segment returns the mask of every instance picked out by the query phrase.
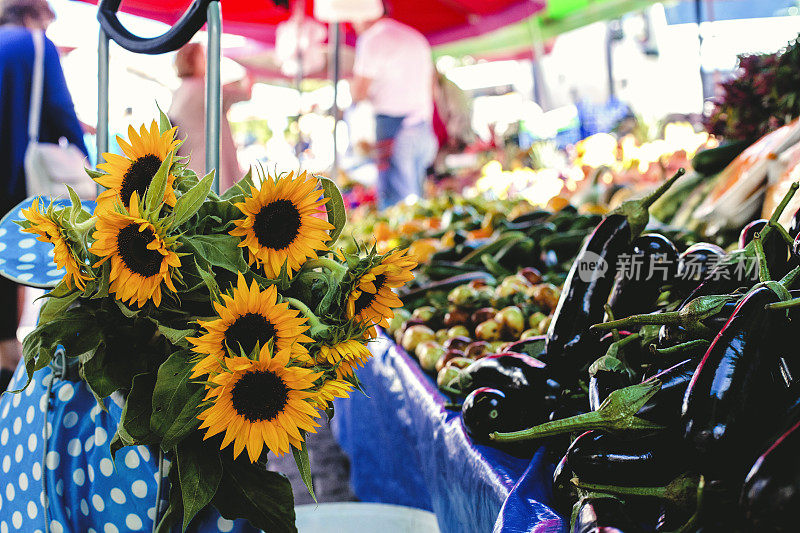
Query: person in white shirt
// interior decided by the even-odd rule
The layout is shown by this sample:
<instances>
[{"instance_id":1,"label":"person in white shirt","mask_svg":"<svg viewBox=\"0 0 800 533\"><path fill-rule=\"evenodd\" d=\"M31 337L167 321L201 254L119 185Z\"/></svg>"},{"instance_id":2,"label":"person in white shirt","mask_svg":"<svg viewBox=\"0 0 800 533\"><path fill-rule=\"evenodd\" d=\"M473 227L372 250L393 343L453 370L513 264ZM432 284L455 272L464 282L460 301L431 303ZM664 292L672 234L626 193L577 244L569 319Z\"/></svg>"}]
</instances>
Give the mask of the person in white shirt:
<instances>
[{"instance_id":1,"label":"person in white shirt","mask_svg":"<svg viewBox=\"0 0 800 533\"><path fill-rule=\"evenodd\" d=\"M430 46L423 35L411 27L385 16L378 19L353 24L358 35L351 92L355 102L369 100L375 113L378 174L378 208L383 209L399 202L412 195L422 198L426 173L436 156L437 142L432 129L434 68Z\"/></svg>"}]
</instances>

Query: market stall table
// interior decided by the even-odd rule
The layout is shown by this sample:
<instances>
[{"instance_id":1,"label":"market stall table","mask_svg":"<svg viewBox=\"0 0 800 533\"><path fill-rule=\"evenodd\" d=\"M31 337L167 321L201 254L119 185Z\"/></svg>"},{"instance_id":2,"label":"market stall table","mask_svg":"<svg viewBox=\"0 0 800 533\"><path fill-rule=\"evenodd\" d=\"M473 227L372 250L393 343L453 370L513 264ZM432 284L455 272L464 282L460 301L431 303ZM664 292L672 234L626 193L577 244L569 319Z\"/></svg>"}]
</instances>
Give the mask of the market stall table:
<instances>
[{"instance_id":1,"label":"market stall table","mask_svg":"<svg viewBox=\"0 0 800 533\"><path fill-rule=\"evenodd\" d=\"M351 459L351 482L356 496L363 501L391 503L431 510L437 515L443 533L486 532L555 532L564 530L565 522L544 503L550 501L553 465L544 447L540 447L531 460L517 458L488 446L473 444L465 432L459 412L445 409L447 398L438 391L435 383L406 352L383 334L369 346L374 356L358 374L366 395L355 394L346 402L336 401L333 430L341 446Z\"/></svg>"}]
</instances>

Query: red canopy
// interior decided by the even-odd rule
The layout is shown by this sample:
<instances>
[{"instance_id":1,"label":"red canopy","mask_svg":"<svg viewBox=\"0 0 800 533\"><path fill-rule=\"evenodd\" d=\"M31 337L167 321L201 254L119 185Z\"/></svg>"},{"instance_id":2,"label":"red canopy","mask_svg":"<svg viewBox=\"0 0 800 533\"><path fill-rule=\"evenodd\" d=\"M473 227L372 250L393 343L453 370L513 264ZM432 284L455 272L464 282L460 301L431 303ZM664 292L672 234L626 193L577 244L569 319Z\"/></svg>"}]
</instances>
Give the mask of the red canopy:
<instances>
[{"instance_id":1,"label":"red canopy","mask_svg":"<svg viewBox=\"0 0 800 533\"><path fill-rule=\"evenodd\" d=\"M545 0L388 0L392 17L417 29L426 36L432 45L436 45L482 34L528 17L544 8ZM276 25L288 19L291 10L276 6L271 0L223 0L221 4L223 19L223 31L274 44ZM190 4L192 0L123 0L121 10L128 13L171 24L175 22ZM306 0L306 13L313 15L313 0ZM346 40L352 44L355 38L349 32ZM98 0L79 0L95 4Z\"/></svg>"}]
</instances>

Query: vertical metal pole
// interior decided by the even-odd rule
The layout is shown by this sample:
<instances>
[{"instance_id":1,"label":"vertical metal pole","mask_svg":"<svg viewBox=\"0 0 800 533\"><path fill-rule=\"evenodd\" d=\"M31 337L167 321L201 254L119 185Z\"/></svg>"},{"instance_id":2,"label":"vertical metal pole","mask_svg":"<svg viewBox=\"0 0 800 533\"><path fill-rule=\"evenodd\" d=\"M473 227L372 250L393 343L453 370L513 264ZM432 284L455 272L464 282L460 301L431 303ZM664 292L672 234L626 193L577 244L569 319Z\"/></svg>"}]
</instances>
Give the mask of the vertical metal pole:
<instances>
[{"instance_id":1,"label":"vertical metal pole","mask_svg":"<svg viewBox=\"0 0 800 533\"><path fill-rule=\"evenodd\" d=\"M340 53L341 31L339 22L333 22L329 24L329 47L332 47L331 70L331 78L333 85L333 103L331 111L334 118L333 135L333 148L334 152L331 178L336 180L338 176L338 167L339 169L338 154L337 129L339 112L338 103L338 84L340 77Z\"/></svg>"},{"instance_id":2,"label":"vertical metal pole","mask_svg":"<svg viewBox=\"0 0 800 533\"><path fill-rule=\"evenodd\" d=\"M535 102L546 112L549 108L549 97L543 72L541 62L545 55L545 51L540 23L538 17L533 17L530 27L531 33L532 67L533 87L533 97Z\"/></svg>"},{"instance_id":3,"label":"vertical metal pole","mask_svg":"<svg viewBox=\"0 0 800 533\"><path fill-rule=\"evenodd\" d=\"M615 31L611 25L616 23L613 21L607 22L606 43L606 49L607 81L608 86L609 100L614 100L616 97L614 74L613 49Z\"/></svg>"},{"instance_id":4,"label":"vertical metal pole","mask_svg":"<svg viewBox=\"0 0 800 533\"><path fill-rule=\"evenodd\" d=\"M698 53L700 65L699 69L703 101L705 101L707 87L702 60L702 52L703 38L701 29L701 25L703 20L702 13L702 0L695 0L695 16L696 20L699 46Z\"/></svg>"},{"instance_id":5,"label":"vertical metal pole","mask_svg":"<svg viewBox=\"0 0 800 533\"><path fill-rule=\"evenodd\" d=\"M99 32L98 55L98 104L96 134L97 160L98 163L102 162L102 154L108 152L109 146L109 38L102 27Z\"/></svg>"},{"instance_id":6,"label":"vertical metal pole","mask_svg":"<svg viewBox=\"0 0 800 533\"><path fill-rule=\"evenodd\" d=\"M214 192L219 192L219 183L220 131L222 108L220 67L221 57L221 10L219 1L215 0L209 3L207 10L207 25L208 39L205 105L206 115L205 133L206 143L206 153L205 168L207 173L216 168L213 186Z\"/></svg>"}]
</instances>

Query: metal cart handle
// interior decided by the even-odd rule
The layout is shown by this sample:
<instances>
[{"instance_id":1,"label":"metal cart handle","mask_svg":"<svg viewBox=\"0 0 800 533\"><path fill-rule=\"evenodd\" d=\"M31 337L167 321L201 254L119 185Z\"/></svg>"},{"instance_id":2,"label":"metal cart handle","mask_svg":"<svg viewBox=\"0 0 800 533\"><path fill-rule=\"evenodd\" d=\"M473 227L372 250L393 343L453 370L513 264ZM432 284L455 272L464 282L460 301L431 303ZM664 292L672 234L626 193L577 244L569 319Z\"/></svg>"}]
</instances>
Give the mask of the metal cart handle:
<instances>
[{"instance_id":1,"label":"metal cart handle","mask_svg":"<svg viewBox=\"0 0 800 533\"><path fill-rule=\"evenodd\" d=\"M208 4L213 0L194 0L187 10L171 28L161 35L149 38L140 37L127 30L118 19L117 12L120 6L121 0L99 0L97 17L103 29L109 37L123 48L132 52L147 54L160 54L176 50L185 45L206 22Z\"/></svg>"}]
</instances>

